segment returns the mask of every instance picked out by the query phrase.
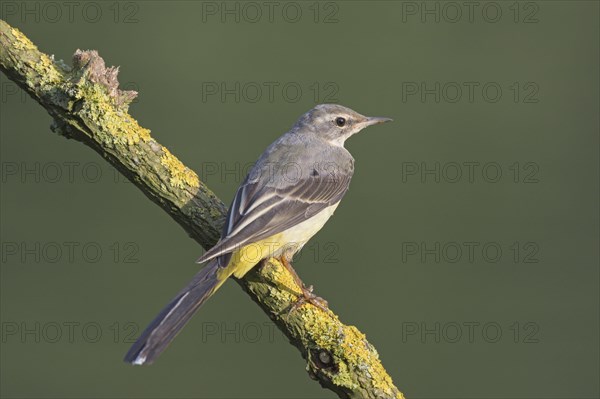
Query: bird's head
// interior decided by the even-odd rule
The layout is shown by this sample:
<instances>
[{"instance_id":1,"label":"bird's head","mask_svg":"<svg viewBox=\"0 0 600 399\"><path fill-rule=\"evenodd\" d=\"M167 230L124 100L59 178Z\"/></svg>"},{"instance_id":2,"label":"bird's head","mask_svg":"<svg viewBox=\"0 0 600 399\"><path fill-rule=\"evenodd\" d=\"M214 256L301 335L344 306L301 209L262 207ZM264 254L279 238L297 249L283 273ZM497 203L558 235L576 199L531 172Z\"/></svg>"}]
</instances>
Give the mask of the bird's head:
<instances>
[{"instance_id":1,"label":"bird's head","mask_svg":"<svg viewBox=\"0 0 600 399\"><path fill-rule=\"evenodd\" d=\"M393 119L382 117L367 117L349 108L335 104L320 104L301 116L295 126L298 132L313 133L333 144L343 146L346 139L369 126L390 121Z\"/></svg>"}]
</instances>

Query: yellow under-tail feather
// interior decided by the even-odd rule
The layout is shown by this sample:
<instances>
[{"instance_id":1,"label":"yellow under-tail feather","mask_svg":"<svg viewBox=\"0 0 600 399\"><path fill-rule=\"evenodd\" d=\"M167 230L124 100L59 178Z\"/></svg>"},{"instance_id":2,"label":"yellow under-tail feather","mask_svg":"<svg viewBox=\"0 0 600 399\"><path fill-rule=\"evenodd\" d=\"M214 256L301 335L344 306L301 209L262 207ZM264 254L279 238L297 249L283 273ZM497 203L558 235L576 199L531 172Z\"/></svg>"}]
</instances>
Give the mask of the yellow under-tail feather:
<instances>
[{"instance_id":1,"label":"yellow under-tail feather","mask_svg":"<svg viewBox=\"0 0 600 399\"><path fill-rule=\"evenodd\" d=\"M274 254L280 252L286 243L280 241L284 234L277 234L266 239L253 243L247 245L232 253L231 259L226 267L217 272L218 279L221 280L219 287L226 279L232 275L237 278L241 278L259 262L263 259L270 257Z\"/></svg>"}]
</instances>

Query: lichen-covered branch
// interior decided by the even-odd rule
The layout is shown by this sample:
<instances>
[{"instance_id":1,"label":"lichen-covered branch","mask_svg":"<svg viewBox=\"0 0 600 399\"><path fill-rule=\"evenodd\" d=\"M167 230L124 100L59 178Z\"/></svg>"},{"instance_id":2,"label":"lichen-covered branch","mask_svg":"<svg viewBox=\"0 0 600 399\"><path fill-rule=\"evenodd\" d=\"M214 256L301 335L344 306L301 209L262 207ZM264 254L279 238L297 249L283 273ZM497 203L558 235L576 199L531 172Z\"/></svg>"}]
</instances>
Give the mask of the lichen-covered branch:
<instances>
[{"instance_id":1,"label":"lichen-covered branch","mask_svg":"<svg viewBox=\"0 0 600 399\"><path fill-rule=\"evenodd\" d=\"M128 113L128 105L137 93L118 89L117 68L106 68L103 59L94 51L76 51L71 67L39 51L35 45L18 30L0 19L0 69L45 108L54 119L52 130L59 134L79 141L92 148L133 182L145 195L171 215L193 239L205 248L213 246L218 239L227 207L199 179L195 172L186 167L167 149L152 138L149 130L142 127ZM309 375L343 398L403 398L379 360L378 353L356 327L343 325L334 313L306 303L289 314L290 305L295 301L300 290L287 270L277 260L269 259L260 267L256 267L242 279L237 281L299 350L306 360Z\"/></svg>"}]
</instances>

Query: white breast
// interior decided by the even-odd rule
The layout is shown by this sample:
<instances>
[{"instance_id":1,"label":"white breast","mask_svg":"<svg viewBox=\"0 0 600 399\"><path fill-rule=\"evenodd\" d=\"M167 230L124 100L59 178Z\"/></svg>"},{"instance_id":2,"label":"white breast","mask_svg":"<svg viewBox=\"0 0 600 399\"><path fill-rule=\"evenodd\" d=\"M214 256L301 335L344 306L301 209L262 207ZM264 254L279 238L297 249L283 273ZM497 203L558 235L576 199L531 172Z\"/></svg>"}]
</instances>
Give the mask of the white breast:
<instances>
[{"instance_id":1,"label":"white breast","mask_svg":"<svg viewBox=\"0 0 600 399\"><path fill-rule=\"evenodd\" d=\"M279 250L279 254L283 253L284 251L289 253L289 257L301 249L303 245L311 239L324 225L333 214L339 203L339 202L326 208L317 214L301 223L283 232L280 241L287 243L286 248Z\"/></svg>"}]
</instances>

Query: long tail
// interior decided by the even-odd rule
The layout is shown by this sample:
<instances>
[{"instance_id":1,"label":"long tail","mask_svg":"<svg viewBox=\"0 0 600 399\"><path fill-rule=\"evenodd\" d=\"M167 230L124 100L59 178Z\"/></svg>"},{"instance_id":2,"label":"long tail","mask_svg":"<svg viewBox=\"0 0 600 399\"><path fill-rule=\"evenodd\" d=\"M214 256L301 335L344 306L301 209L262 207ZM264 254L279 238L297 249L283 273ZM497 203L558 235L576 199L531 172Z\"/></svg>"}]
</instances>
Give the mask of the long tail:
<instances>
[{"instance_id":1,"label":"long tail","mask_svg":"<svg viewBox=\"0 0 600 399\"><path fill-rule=\"evenodd\" d=\"M198 308L219 288L228 277L227 273L218 273L219 268L217 259L209 263L198 273L194 277L190 283L183 289L178 294L159 314L150 324L132 346L124 358L126 362L138 365L151 364L166 348L190 319Z\"/></svg>"}]
</instances>

